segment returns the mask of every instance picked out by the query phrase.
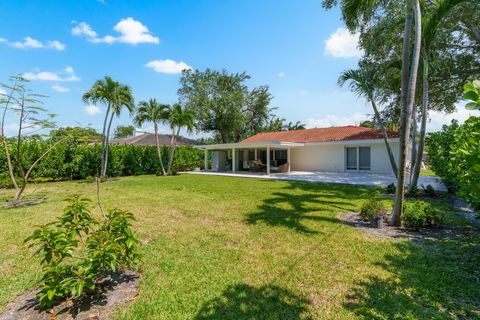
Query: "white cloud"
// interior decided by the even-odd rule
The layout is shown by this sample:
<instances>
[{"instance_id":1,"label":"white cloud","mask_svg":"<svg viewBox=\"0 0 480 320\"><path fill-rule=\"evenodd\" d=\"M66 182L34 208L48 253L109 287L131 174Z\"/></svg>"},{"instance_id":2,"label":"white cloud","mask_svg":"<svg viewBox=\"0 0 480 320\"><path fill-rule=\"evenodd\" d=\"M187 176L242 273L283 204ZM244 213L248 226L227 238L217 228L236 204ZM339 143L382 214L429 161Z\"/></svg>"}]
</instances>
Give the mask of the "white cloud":
<instances>
[{"instance_id":1,"label":"white cloud","mask_svg":"<svg viewBox=\"0 0 480 320\"><path fill-rule=\"evenodd\" d=\"M48 71L38 72L26 72L21 75L28 80L33 81L37 80L40 81L46 81L67 82L80 81L80 78L76 76L72 67L68 66L61 72L52 72Z\"/></svg>"},{"instance_id":2,"label":"white cloud","mask_svg":"<svg viewBox=\"0 0 480 320\"><path fill-rule=\"evenodd\" d=\"M345 28L338 28L325 42L325 53L331 56L341 58L350 58L361 57L363 53L359 46L359 33L352 34Z\"/></svg>"},{"instance_id":3,"label":"white cloud","mask_svg":"<svg viewBox=\"0 0 480 320\"><path fill-rule=\"evenodd\" d=\"M89 115L95 115L101 113L101 109L98 106L94 105L89 105L84 108L86 113Z\"/></svg>"},{"instance_id":4,"label":"white cloud","mask_svg":"<svg viewBox=\"0 0 480 320\"><path fill-rule=\"evenodd\" d=\"M97 38L98 34L85 22L81 22L77 24L71 30L71 32L72 34L78 36L85 36L88 38ZM77 22L72 22L75 23Z\"/></svg>"},{"instance_id":5,"label":"white cloud","mask_svg":"<svg viewBox=\"0 0 480 320\"><path fill-rule=\"evenodd\" d=\"M153 60L147 63L145 66L152 69L157 72L161 73L174 74L181 73L183 69L184 70L188 70L192 69L192 68L182 61L178 62L168 59L164 59L166 60Z\"/></svg>"},{"instance_id":6,"label":"white cloud","mask_svg":"<svg viewBox=\"0 0 480 320\"><path fill-rule=\"evenodd\" d=\"M49 47L59 51L63 51L64 50L66 45L56 40L52 41L48 41L47 43Z\"/></svg>"},{"instance_id":7,"label":"white cloud","mask_svg":"<svg viewBox=\"0 0 480 320\"><path fill-rule=\"evenodd\" d=\"M139 43L150 43L159 44L159 38L152 36L149 32L148 28L140 22L133 19L134 18L128 17L130 18L123 19L115 25L114 30L122 35L118 37L118 41L127 43L135 45Z\"/></svg>"},{"instance_id":8,"label":"white cloud","mask_svg":"<svg viewBox=\"0 0 480 320\"><path fill-rule=\"evenodd\" d=\"M31 48L35 49L42 48L52 49L60 51L62 51L65 49L66 45L57 40L48 41L44 43L29 36L27 36L21 41L12 42L8 42L8 40L3 38L0 38L0 43L2 42L7 43L11 46L16 48L23 49Z\"/></svg>"},{"instance_id":9,"label":"white cloud","mask_svg":"<svg viewBox=\"0 0 480 320\"><path fill-rule=\"evenodd\" d=\"M358 112L349 117L342 117L335 115L328 115L324 117L311 117L306 120L306 128L322 128L336 126L359 125L359 123L369 118L368 115Z\"/></svg>"},{"instance_id":10,"label":"white cloud","mask_svg":"<svg viewBox=\"0 0 480 320\"><path fill-rule=\"evenodd\" d=\"M278 78L284 78L285 76L285 72L281 71L283 72L280 72L277 74Z\"/></svg>"},{"instance_id":11,"label":"white cloud","mask_svg":"<svg viewBox=\"0 0 480 320\"><path fill-rule=\"evenodd\" d=\"M58 84L53 84L51 88L55 91L61 93L65 93L70 91L70 89L62 86Z\"/></svg>"},{"instance_id":12,"label":"white cloud","mask_svg":"<svg viewBox=\"0 0 480 320\"><path fill-rule=\"evenodd\" d=\"M128 18L122 19L114 26L114 30L120 35L116 36L107 35L103 37L99 37L97 32L86 22L75 23L76 25L70 30L73 35L86 37L90 42L97 43L106 43L111 44L115 42L125 43L133 45L136 45L140 43L146 43L159 44L159 38L151 35L147 27L139 21L129 17Z\"/></svg>"},{"instance_id":13,"label":"white cloud","mask_svg":"<svg viewBox=\"0 0 480 320\"><path fill-rule=\"evenodd\" d=\"M457 120L461 124L466 121L469 117L474 116L480 117L480 111L474 110L468 110L464 108L464 104L458 106L456 111L450 114L446 114L442 112L432 111L429 112L429 121L427 124L427 132L433 132L441 130L442 126L445 124L450 124L453 119Z\"/></svg>"}]
</instances>

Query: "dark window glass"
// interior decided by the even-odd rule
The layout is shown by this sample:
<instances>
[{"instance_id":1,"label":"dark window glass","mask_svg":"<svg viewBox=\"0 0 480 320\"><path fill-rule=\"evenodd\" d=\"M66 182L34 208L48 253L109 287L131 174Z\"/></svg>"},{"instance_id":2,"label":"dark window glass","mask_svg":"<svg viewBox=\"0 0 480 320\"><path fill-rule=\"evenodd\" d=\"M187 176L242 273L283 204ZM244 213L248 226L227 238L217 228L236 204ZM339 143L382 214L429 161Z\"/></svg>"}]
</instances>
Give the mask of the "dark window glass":
<instances>
[{"instance_id":1,"label":"dark window glass","mask_svg":"<svg viewBox=\"0 0 480 320\"><path fill-rule=\"evenodd\" d=\"M359 169L362 170L370 170L371 156L370 147L359 147Z\"/></svg>"},{"instance_id":2,"label":"dark window glass","mask_svg":"<svg viewBox=\"0 0 480 320\"><path fill-rule=\"evenodd\" d=\"M357 170L357 148L355 147L347 147L346 150L346 160L347 170Z\"/></svg>"}]
</instances>

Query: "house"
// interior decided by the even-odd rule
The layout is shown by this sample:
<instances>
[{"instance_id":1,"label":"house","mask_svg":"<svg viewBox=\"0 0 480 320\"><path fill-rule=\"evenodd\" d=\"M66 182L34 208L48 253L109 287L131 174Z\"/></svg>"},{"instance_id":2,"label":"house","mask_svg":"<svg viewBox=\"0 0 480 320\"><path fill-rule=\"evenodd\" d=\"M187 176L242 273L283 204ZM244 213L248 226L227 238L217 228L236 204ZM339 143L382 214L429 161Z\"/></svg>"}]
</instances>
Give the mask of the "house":
<instances>
[{"instance_id":1,"label":"house","mask_svg":"<svg viewBox=\"0 0 480 320\"><path fill-rule=\"evenodd\" d=\"M205 170L209 170L208 165L209 153L211 153L211 171L226 172L253 171L260 171L269 174L273 172L307 171L324 172L353 172L391 174L392 170L384 141L382 132L376 129L356 126L340 126L342 127L319 128L302 130L260 133L237 143L218 144L195 146L205 151ZM399 146L399 132L389 131L388 135L393 153L398 164Z\"/></svg>"},{"instance_id":2,"label":"house","mask_svg":"<svg viewBox=\"0 0 480 320\"><path fill-rule=\"evenodd\" d=\"M109 141L112 144L129 144L139 146L156 146L156 141L155 134L151 133L144 133L139 135L123 138L115 138ZM196 145L200 144L197 141L180 136L176 139L176 146L187 145ZM159 146L170 146L172 136L168 134L158 134Z\"/></svg>"}]
</instances>

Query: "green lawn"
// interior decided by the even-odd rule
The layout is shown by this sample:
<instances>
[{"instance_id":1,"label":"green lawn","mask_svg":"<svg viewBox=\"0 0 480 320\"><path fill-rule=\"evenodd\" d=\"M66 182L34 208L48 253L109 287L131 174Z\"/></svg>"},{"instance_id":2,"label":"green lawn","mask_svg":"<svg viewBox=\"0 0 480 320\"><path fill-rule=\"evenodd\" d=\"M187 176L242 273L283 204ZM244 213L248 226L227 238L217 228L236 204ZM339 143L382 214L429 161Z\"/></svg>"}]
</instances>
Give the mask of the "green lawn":
<instances>
[{"instance_id":1,"label":"green lawn","mask_svg":"<svg viewBox=\"0 0 480 320\"><path fill-rule=\"evenodd\" d=\"M358 210L363 198L374 189L364 187L193 175L168 177L145 176L124 178L102 184L102 195L106 207L118 206L134 212L137 218L135 228L144 244L139 298L127 309L119 311L117 319L401 319L467 319L480 318L480 238L476 232L459 240L427 241L420 245L405 240L393 241L382 239L340 223L336 218L337 213ZM16 295L33 288L40 276L38 262L21 242L37 225L49 222L60 213L65 204L63 200L68 194L80 194L94 199L95 185L78 182L61 182L30 186L28 192L45 195L46 202L30 207L0 210L0 309ZM471 228L468 223L450 214L448 220ZM443 210L451 210L444 199L435 203ZM8 196L6 191L0 191L0 198Z\"/></svg>"}]
</instances>

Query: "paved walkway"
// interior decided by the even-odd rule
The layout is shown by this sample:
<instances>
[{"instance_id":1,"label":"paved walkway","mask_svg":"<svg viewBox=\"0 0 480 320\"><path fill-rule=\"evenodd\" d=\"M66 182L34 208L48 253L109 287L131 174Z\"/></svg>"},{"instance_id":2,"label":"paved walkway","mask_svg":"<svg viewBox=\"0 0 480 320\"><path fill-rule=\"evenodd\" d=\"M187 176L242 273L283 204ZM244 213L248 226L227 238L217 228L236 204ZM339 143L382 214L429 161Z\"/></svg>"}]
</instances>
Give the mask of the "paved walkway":
<instances>
[{"instance_id":1,"label":"paved walkway","mask_svg":"<svg viewBox=\"0 0 480 320\"><path fill-rule=\"evenodd\" d=\"M383 174L353 173L323 172L293 171L289 173L276 173L269 176L263 173L243 172L233 173L229 172L192 171L182 173L195 174L226 176L252 178L270 179L277 180L300 181L304 181L322 183L333 183L357 185L375 186L384 187L392 183L396 183L395 175ZM445 186L438 177L432 176L421 176L418 183L419 187L430 185L437 191L447 191Z\"/></svg>"}]
</instances>

